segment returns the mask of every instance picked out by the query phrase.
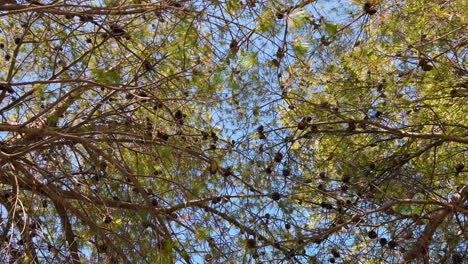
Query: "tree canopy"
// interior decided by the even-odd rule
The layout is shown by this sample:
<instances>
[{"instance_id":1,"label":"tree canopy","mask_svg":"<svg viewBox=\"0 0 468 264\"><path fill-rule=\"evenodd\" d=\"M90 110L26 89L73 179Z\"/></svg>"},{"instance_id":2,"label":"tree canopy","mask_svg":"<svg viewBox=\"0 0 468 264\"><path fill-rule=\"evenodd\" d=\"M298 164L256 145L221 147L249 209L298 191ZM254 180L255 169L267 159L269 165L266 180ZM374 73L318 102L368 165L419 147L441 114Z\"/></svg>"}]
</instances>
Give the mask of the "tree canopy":
<instances>
[{"instance_id":1,"label":"tree canopy","mask_svg":"<svg viewBox=\"0 0 468 264\"><path fill-rule=\"evenodd\" d=\"M4 0L0 5L0 263L463 263L467 250L468 183L466 163L468 138L467 11L464 0L372 0L241 0Z\"/></svg>"}]
</instances>

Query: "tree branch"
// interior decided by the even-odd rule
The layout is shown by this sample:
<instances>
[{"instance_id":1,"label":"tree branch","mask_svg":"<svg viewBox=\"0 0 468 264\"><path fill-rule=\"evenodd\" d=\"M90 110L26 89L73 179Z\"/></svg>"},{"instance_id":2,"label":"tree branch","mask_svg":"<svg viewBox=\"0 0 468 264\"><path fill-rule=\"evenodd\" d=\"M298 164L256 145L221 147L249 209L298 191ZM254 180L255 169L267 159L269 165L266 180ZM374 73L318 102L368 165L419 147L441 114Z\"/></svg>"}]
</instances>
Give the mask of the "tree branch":
<instances>
[{"instance_id":1,"label":"tree branch","mask_svg":"<svg viewBox=\"0 0 468 264\"><path fill-rule=\"evenodd\" d=\"M432 239L433 235L437 229L443 222L446 218L453 214L453 210L450 208L441 208L434 213L421 235L410 250L405 254L403 258L398 264L403 264L408 263L414 260L422 257L426 260L429 256L429 246ZM451 199L451 203L454 207L462 204L464 200L466 200L468 193L466 185L462 190Z\"/></svg>"}]
</instances>

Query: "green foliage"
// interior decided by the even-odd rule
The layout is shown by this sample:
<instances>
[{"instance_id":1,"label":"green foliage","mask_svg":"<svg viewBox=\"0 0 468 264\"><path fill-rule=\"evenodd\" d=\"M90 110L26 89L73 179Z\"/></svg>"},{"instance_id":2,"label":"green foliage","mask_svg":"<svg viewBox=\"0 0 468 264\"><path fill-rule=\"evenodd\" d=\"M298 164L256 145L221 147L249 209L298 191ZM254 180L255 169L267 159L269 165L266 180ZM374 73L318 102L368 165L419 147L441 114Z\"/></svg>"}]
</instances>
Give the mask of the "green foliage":
<instances>
[{"instance_id":1,"label":"green foliage","mask_svg":"<svg viewBox=\"0 0 468 264\"><path fill-rule=\"evenodd\" d=\"M435 263L453 263L466 249L464 230L468 192L466 183L467 95L465 32L467 12L463 1L308 1L92 1L86 5L79 1L46 1L7 1L1 5L0 70L0 218L1 263L80 263L202 263L277 263L401 263L422 261L426 256Z\"/></svg>"}]
</instances>

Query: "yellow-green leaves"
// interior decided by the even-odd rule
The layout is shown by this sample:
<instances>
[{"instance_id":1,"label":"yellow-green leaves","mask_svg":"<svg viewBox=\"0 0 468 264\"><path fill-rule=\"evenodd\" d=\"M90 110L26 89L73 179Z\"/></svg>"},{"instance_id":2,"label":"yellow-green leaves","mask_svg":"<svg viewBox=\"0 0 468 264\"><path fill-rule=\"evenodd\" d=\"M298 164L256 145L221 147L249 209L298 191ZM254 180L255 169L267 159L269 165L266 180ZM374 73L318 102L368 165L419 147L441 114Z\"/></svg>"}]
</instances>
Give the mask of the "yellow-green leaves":
<instances>
[{"instance_id":1,"label":"yellow-green leaves","mask_svg":"<svg viewBox=\"0 0 468 264\"><path fill-rule=\"evenodd\" d=\"M293 47L293 49L297 55L297 56L302 57L306 55L309 48L310 42L297 38L291 42L291 44Z\"/></svg>"},{"instance_id":2,"label":"yellow-green leaves","mask_svg":"<svg viewBox=\"0 0 468 264\"><path fill-rule=\"evenodd\" d=\"M338 25L330 23L325 23L325 29L327 33L331 36L335 35L338 31Z\"/></svg>"},{"instance_id":3,"label":"yellow-green leaves","mask_svg":"<svg viewBox=\"0 0 468 264\"><path fill-rule=\"evenodd\" d=\"M302 9L299 9L295 11L288 16L288 20L290 24L290 26L292 30L297 29L299 29L303 27L305 23L311 20L310 16L307 11Z\"/></svg>"},{"instance_id":4,"label":"yellow-green leaves","mask_svg":"<svg viewBox=\"0 0 468 264\"><path fill-rule=\"evenodd\" d=\"M212 160L210 164L209 170L211 174L216 174L218 172L219 168L218 162L216 160Z\"/></svg>"},{"instance_id":5,"label":"yellow-green leaves","mask_svg":"<svg viewBox=\"0 0 468 264\"><path fill-rule=\"evenodd\" d=\"M242 70L246 70L250 69L253 65L257 63L257 57L255 53L250 51L248 52L242 52L240 56L239 57L239 61L240 69Z\"/></svg>"},{"instance_id":6,"label":"yellow-green leaves","mask_svg":"<svg viewBox=\"0 0 468 264\"><path fill-rule=\"evenodd\" d=\"M94 74L97 82L103 83L105 84L116 85L120 83L121 79L121 77L118 71L116 70L115 70L94 69L92 71Z\"/></svg>"},{"instance_id":7,"label":"yellow-green leaves","mask_svg":"<svg viewBox=\"0 0 468 264\"><path fill-rule=\"evenodd\" d=\"M274 26L275 21L274 17L274 13L271 10L267 9L261 15L257 17L257 20L258 24L256 28L259 32L266 32L272 30Z\"/></svg>"}]
</instances>

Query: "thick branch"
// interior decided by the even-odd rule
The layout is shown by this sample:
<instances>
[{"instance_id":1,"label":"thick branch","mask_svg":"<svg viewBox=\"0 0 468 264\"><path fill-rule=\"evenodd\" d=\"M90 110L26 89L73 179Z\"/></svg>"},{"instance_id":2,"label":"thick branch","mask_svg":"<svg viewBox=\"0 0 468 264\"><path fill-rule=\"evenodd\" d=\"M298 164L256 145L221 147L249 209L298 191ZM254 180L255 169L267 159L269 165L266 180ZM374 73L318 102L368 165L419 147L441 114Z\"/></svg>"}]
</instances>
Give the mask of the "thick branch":
<instances>
[{"instance_id":1,"label":"thick branch","mask_svg":"<svg viewBox=\"0 0 468 264\"><path fill-rule=\"evenodd\" d=\"M68 244L72 259L72 263L77 264L81 264L80 259L78 254L78 250L77 243L75 240L75 236L72 229L67 213L64 207L58 203L59 202L54 201L54 204L59 215L61 220L62 227L64 231L66 239Z\"/></svg>"},{"instance_id":2,"label":"thick branch","mask_svg":"<svg viewBox=\"0 0 468 264\"><path fill-rule=\"evenodd\" d=\"M403 264L408 263L416 259L423 257L427 259L429 255L429 246L432 239L433 235L437 229L443 222L446 218L450 216L454 211L450 208L442 208L435 212L426 226L424 230L421 235L410 250L404 255L403 259L398 263ZM463 203L467 196L468 192L465 187L461 190L460 194L456 194L451 200L451 204L454 206L458 206Z\"/></svg>"}]
</instances>

